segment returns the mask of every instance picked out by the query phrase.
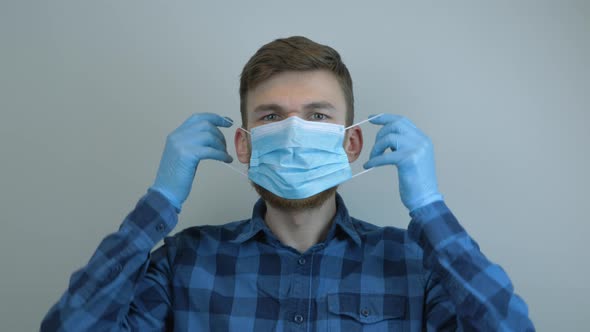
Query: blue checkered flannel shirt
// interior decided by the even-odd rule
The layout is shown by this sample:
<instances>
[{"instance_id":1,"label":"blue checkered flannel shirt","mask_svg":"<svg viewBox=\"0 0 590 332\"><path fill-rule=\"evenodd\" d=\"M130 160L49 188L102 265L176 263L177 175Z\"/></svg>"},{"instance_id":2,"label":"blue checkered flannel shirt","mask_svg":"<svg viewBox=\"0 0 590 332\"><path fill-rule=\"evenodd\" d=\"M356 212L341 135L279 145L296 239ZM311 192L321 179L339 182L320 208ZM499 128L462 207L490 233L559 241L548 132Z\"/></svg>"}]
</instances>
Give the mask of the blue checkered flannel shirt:
<instances>
[{"instance_id":1,"label":"blue checkered flannel shirt","mask_svg":"<svg viewBox=\"0 0 590 332\"><path fill-rule=\"evenodd\" d=\"M50 310L41 324L41 331L357 331L534 331L525 302L515 294L510 279L501 267L489 261L457 221L444 202L438 201L412 212L408 231L390 227L379 227L350 217L341 197L337 195L337 213L327 238L302 254L280 243L264 223L265 203L260 199L254 206L252 218L219 226L202 226L192 227L164 239L164 245L152 252L153 247L175 227L178 219L177 210L158 192L149 190L123 222L119 230L104 239L86 266L73 274L66 292Z\"/></svg>"}]
</instances>

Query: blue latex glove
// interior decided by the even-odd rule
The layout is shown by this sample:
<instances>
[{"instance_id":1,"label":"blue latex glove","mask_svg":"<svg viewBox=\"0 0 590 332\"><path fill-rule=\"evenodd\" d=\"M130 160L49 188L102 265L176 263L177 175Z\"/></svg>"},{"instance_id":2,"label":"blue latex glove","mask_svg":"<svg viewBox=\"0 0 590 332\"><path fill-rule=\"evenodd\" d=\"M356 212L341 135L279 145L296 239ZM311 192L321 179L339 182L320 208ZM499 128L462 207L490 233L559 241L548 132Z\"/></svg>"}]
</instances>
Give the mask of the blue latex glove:
<instances>
[{"instance_id":1,"label":"blue latex glove","mask_svg":"<svg viewBox=\"0 0 590 332\"><path fill-rule=\"evenodd\" d=\"M212 159L230 163L234 159L226 152L226 142L224 136L217 126L229 127L234 123L229 119L210 113L194 114L176 129L168 135L155 181L150 189L160 191L180 212L182 205L189 195L197 167L200 161L206 159Z\"/></svg>"},{"instance_id":2,"label":"blue latex glove","mask_svg":"<svg viewBox=\"0 0 590 332\"><path fill-rule=\"evenodd\" d=\"M401 199L404 205L411 211L443 198L438 191L435 169L433 146L431 140L425 135L412 123L407 119L401 116L390 114L382 114L369 122L383 126L377 134L374 147L371 152L369 161L364 164L365 169L386 165L396 165L398 169L399 188Z\"/></svg>"}]
</instances>

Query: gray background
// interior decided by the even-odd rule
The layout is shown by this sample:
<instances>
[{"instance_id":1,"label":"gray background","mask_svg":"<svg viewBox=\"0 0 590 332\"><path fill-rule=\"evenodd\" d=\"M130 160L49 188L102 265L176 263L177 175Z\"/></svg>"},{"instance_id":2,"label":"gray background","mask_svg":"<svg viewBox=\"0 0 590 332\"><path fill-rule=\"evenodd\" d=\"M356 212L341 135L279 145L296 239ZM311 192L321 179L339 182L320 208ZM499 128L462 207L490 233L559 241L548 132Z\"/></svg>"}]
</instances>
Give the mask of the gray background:
<instances>
[{"instance_id":1,"label":"gray background","mask_svg":"<svg viewBox=\"0 0 590 332\"><path fill-rule=\"evenodd\" d=\"M432 138L435 146L439 184L449 206L490 259L502 265L512 278L517 292L527 300L533 320L541 331L575 331L586 327L590 295L587 278L590 273L585 244L589 229L587 207L590 163L589 152L590 2L453 1L421 3L341 1L216 1L2 1L0 3L0 212L0 331L33 331L67 285L71 272L85 264L102 238L116 228L153 181L167 134L194 112L215 112L239 120L238 77L244 63L261 45L281 36L304 35L338 49L351 71L355 85L357 122L374 113L389 112L407 116ZM249 216L256 195L245 178L209 160L199 167L194 186L175 231L199 224L218 224ZM353 215L380 225L407 226L409 218L399 199L395 167L383 167L344 184L340 190ZM376 128L364 124L366 151L373 145ZM356 171L367 158L366 152L354 167ZM235 129L223 129L230 141Z\"/></svg>"}]
</instances>

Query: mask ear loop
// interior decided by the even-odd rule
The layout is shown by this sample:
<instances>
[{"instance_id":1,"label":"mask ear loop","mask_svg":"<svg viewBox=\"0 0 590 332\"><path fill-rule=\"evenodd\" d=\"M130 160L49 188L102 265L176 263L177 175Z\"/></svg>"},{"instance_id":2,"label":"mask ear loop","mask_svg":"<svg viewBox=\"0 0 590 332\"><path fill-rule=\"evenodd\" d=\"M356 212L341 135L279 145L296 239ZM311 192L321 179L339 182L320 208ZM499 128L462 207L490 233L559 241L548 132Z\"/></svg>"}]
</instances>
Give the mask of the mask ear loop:
<instances>
[{"instance_id":1,"label":"mask ear loop","mask_svg":"<svg viewBox=\"0 0 590 332\"><path fill-rule=\"evenodd\" d=\"M356 174L352 175L350 179L352 179L356 177L364 174L368 172L373 170L375 168L369 168L369 169L362 171Z\"/></svg>"},{"instance_id":2,"label":"mask ear loop","mask_svg":"<svg viewBox=\"0 0 590 332\"><path fill-rule=\"evenodd\" d=\"M371 120L376 118L382 115L382 113L381 113L368 118L369 119L364 120L350 126L345 128L345 130L347 130L353 127L358 126L364 123L371 121Z\"/></svg>"},{"instance_id":3,"label":"mask ear loop","mask_svg":"<svg viewBox=\"0 0 590 332\"><path fill-rule=\"evenodd\" d=\"M248 177L248 174L237 168L228 163L221 163L224 165L233 171L234 171L246 177ZM251 135L251 133L247 130L241 127L237 128ZM233 121L229 120L231 121L233 125ZM227 117L226 119L228 119Z\"/></svg>"},{"instance_id":4,"label":"mask ear loop","mask_svg":"<svg viewBox=\"0 0 590 332\"><path fill-rule=\"evenodd\" d=\"M382 115L382 113L374 116L367 118L369 119L364 120L345 128L345 130L347 130L353 127L358 126ZM365 170L351 176L351 177L349 180L373 170L375 168L370 168L366 170Z\"/></svg>"},{"instance_id":5,"label":"mask ear loop","mask_svg":"<svg viewBox=\"0 0 590 332\"><path fill-rule=\"evenodd\" d=\"M228 163L221 163L224 165L233 171L234 171L246 177L248 177L248 175L235 167Z\"/></svg>"}]
</instances>

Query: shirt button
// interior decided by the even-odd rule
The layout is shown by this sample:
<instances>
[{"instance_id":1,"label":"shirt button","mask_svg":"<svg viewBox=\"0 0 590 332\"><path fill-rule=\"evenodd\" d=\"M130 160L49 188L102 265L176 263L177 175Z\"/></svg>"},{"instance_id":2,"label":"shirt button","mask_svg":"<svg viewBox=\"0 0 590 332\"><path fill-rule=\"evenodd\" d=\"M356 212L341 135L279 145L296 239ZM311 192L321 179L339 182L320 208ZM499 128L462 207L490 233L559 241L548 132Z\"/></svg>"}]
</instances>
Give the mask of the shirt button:
<instances>
[{"instance_id":1,"label":"shirt button","mask_svg":"<svg viewBox=\"0 0 590 332\"><path fill-rule=\"evenodd\" d=\"M161 223L156 226L156 230L159 232L161 232L165 229L165 225L162 223Z\"/></svg>"},{"instance_id":2,"label":"shirt button","mask_svg":"<svg viewBox=\"0 0 590 332\"><path fill-rule=\"evenodd\" d=\"M300 265L304 265L306 262L305 258L302 257L298 259L298 264Z\"/></svg>"},{"instance_id":3,"label":"shirt button","mask_svg":"<svg viewBox=\"0 0 590 332\"><path fill-rule=\"evenodd\" d=\"M370 311L367 309L362 309L361 311L361 315L365 317L368 317L370 315Z\"/></svg>"},{"instance_id":4,"label":"shirt button","mask_svg":"<svg viewBox=\"0 0 590 332\"><path fill-rule=\"evenodd\" d=\"M303 322L304 318L302 315L298 314L294 316L294 321L299 324L301 324Z\"/></svg>"}]
</instances>

